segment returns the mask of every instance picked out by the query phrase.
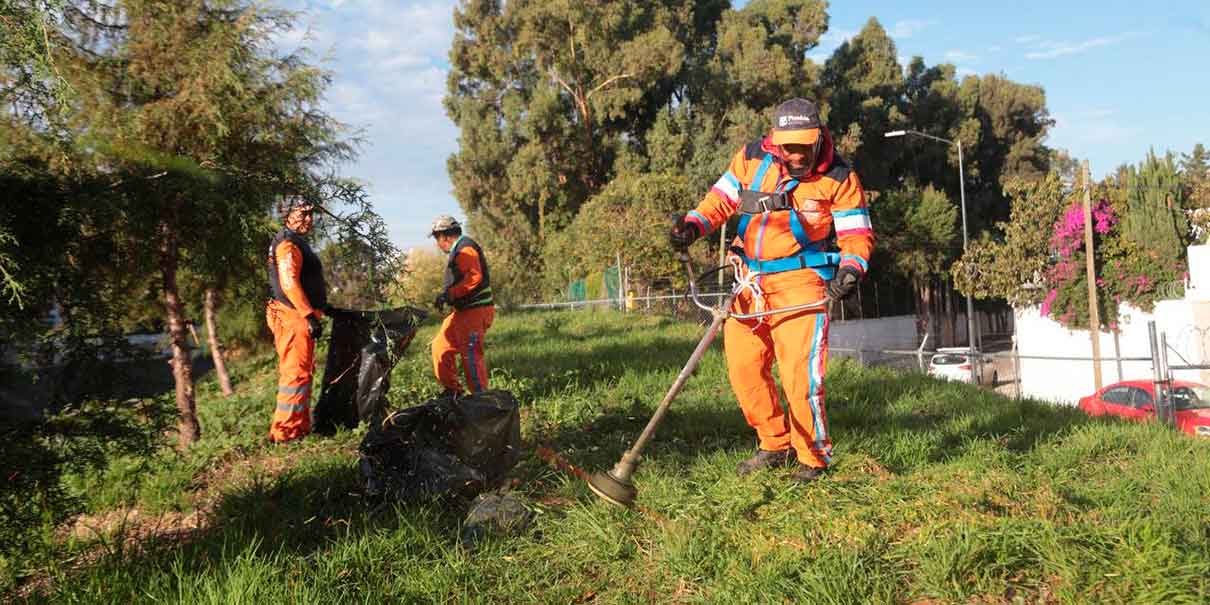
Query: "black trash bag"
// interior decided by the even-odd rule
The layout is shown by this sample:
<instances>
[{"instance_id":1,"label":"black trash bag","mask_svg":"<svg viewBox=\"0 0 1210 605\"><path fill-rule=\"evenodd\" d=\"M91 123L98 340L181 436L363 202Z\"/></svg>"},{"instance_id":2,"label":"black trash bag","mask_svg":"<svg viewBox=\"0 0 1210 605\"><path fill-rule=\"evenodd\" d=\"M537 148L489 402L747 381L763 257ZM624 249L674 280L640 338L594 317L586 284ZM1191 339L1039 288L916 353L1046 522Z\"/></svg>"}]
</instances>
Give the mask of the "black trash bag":
<instances>
[{"instance_id":1,"label":"black trash bag","mask_svg":"<svg viewBox=\"0 0 1210 605\"><path fill-rule=\"evenodd\" d=\"M379 311L357 311L333 308L328 311L333 325L320 396L314 408L314 433L332 435L339 427L354 428L362 421L374 424L385 415L390 371L413 339L419 324L428 316L424 310L412 306Z\"/></svg>"},{"instance_id":2,"label":"black trash bag","mask_svg":"<svg viewBox=\"0 0 1210 605\"><path fill-rule=\"evenodd\" d=\"M360 447L361 457L359 465L364 478L368 495L388 497L406 501L432 497L470 497L499 485L520 458L520 419L517 399L507 391L493 390L456 398L438 398L417 406L394 412L365 436Z\"/></svg>"},{"instance_id":3,"label":"black trash bag","mask_svg":"<svg viewBox=\"0 0 1210 605\"><path fill-rule=\"evenodd\" d=\"M464 548L471 549L488 536L500 536L517 535L527 530L533 523L535 514L519 495L509 492L494 492L481 494L472 502L460 533L460 540Z\"/></svg>"}]
</instances>

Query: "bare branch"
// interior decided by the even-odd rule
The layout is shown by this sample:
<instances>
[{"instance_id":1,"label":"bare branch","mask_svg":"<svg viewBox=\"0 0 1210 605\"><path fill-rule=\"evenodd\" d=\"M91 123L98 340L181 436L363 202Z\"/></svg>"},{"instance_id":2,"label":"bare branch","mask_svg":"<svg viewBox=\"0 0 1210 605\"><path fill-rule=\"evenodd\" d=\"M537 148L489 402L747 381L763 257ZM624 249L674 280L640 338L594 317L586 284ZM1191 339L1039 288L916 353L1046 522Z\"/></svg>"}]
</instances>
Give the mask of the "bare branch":
<instances>
[{"instance_id":1,"label":"bare branch","mask_svg":"<svg viewBox=\"0 0 1210 605\"><path fill-rule=\"evenodd\" d=\"M551 77L567 91L574 98L578 98L578 96L574 90L560 77L557 71L554 67L551 67L550 70Z\"/></svg>"},{"instance_id":2,"label":"bare branch","mask_svg":"<svg viewBox=\"0 0 1210 605\"><path fill-rule=\"evenodd\" d=\"M590 98L595 93L603 89L618 80L623 79L627 79L633 77L631 74L625 73L611 77L601 84L591 90L586 96L586 98Z\"/></svg>"}]
</instances>

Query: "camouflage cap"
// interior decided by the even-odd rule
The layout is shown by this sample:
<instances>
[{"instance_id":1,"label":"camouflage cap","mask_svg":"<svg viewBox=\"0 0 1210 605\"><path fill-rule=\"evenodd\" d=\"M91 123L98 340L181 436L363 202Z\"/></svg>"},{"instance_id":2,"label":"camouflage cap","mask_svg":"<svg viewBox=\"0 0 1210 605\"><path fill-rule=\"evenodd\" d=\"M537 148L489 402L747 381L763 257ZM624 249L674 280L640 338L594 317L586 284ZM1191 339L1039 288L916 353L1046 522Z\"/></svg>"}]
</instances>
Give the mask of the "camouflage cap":
<instances>
[{"instance_id":1,"label":"camouflage cap","mask_svg":"<svg viewBox=\"0 0 1210 605\"><path fill-rule=\"evenodd\" d=\"M460 223L453 216L442 214L433 219L430 231L430 237L438 233L461 227Z\"/></svg>"},{"instance_id":2,"label":"camouflage cap","mask_svg":"<svg viewBox=\"0 0 1210 605\"><path fill-rule=\"evenodd\" d=\"M307 198L301 195L286 195L279 199L277 206L280 214L284 216L295 210L307 212L314 210L315 206L314 202Z\"/></svg>"}]
</instances>

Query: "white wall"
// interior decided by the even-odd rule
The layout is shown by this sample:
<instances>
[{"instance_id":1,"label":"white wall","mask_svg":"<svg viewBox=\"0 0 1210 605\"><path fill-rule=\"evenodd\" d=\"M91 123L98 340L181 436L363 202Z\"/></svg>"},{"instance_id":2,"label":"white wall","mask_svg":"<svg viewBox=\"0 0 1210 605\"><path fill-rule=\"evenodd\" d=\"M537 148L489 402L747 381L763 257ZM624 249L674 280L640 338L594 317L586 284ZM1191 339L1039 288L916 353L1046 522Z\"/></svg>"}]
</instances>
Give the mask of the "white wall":
<instances>
[{"instance_id":1,"label":"white wall","mask_svg":"<svg viewBox=\"0 0 1210 605\"><path fill-rule=\"evenodd\" d=\"M1200 303L1186 300L1171 300L1159 302L1151 314L1123 304L1118 343L1120 354L1115 355L1114 334L1107 332L1099 332L1101 357L1134 357L1151 358L1148 321L1156 321L1157 335L1166 334L1169 348L1168 365L1201 364L1210 363L1210 303ZM1072 404L1095 390L1092 362L1021 359L1022 394L1031 397ZM1053 320L1041 316L1037 307L1016 310L1018 346L1020 355L1091 357L1091 338L1087 330L1069 330ZM1153 378L1152 363L1148 361L1123 361L1120 365L1115 361L1101 361L1102 386L1122 380ZM1210 377L1197 370L1174 371L1174 378L1209 383Z\"/></svg>"}]
</instances>

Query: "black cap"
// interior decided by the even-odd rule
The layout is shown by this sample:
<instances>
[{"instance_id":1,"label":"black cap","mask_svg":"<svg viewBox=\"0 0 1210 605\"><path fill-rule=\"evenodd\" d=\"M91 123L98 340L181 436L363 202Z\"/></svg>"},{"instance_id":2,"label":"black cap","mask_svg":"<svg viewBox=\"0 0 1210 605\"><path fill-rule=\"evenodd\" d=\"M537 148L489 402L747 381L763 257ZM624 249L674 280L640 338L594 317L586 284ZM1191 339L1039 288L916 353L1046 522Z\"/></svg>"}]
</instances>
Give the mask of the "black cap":
<instances>
[{"instance_id":1,"label":"black cap","mask_svg":"<svg viewBox=\"0 0 1210 605\"><path fill-rule=\"evenodd\" d=\"M788 144L814 144L818 139L821 132L821 122L818 107L811 101L800 98L795 98L787 101L778 106L774 114L772 142L777 145Z\"/></svg>"}]
</instances>

